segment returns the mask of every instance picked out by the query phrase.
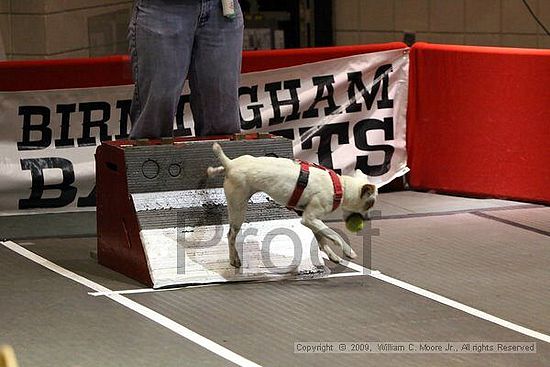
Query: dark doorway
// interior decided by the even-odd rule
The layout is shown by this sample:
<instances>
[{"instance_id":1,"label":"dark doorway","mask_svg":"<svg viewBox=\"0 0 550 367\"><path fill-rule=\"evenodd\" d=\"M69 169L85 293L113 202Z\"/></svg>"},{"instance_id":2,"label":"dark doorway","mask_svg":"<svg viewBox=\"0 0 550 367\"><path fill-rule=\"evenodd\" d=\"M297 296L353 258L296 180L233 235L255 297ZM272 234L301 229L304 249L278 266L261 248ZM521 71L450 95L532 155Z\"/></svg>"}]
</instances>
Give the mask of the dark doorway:
<instances>
[{"instance_id":1,"label":"dark doorway","mask_svg":"<svg viewBox=\"0 0 550 367\"><path fill-rule=\"evenodd\" d=\"M332 15L332 0L239 0L245 16L245 49L290 48L321 46L333 46Z\"/></svg>"}]
</instances>

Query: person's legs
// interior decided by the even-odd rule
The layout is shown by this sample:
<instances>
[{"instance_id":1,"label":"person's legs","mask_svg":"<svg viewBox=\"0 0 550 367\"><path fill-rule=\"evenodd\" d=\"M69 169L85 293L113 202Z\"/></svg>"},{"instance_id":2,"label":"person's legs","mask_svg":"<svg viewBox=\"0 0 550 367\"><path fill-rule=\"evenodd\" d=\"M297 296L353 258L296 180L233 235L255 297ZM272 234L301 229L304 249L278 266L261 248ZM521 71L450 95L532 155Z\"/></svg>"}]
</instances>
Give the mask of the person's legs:
<instances>
[{"instance_id":1,"label":"person's legs","mask_svg":"<svg viewBox=\"0 0 550 367\"><path fill-rule=\"evenodd\" d=\"M189 75L191 94L191 106L195 123L195 135L200 136L236 133L240 131L240 120L238 94L242 53L243 31L243 16L237 1L235 3L238 17L230 19L223 16L220 0L201 0L203 7L201 16L196 33Z\"/></svg>"},{"instance_id":2,"label":"person's legs","mask_svg":"<svg viewBox=\"0 0 550 367\"><path fill-rule=\"evenodd\" d=\"M132 122L130 138L155 138L173 135L173 123L178 101L182 91L190 62L194 36L201 7L200 1L194 0L136 0L133 14L129 28L130 49L134 80L136 84L130 113Z\"/></svg>"}]
</instances>

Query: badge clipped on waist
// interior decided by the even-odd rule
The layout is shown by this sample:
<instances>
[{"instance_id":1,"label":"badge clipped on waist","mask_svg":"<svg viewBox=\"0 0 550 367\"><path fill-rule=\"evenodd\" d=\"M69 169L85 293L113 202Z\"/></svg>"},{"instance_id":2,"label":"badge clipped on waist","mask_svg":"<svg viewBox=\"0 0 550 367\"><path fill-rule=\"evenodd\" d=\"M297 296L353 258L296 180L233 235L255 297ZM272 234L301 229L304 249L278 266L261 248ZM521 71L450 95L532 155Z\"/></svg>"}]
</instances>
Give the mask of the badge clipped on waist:
<instances>
[{"instance_id":1,"label":"badge clipped on waist","mask_svg":"<svg viewBox=\"0 0 550 367\"><path fill-rule=\"evenodd\" d=\"M235 4L234 0L221 0L222 4L223 16L232 19L236 17Z\"/></svg>"}]
</instances>

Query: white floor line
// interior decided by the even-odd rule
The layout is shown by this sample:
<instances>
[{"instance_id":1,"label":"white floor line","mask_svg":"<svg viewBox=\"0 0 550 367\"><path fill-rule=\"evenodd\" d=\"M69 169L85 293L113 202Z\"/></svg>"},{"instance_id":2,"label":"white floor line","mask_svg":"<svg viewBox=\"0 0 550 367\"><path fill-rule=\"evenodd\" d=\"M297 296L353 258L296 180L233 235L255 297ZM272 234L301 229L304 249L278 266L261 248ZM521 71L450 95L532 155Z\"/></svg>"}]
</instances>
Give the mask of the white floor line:
<instances>
[{"instance_id":1,"label":"white floor line","mask_svg":"<svg viewBox=\"0 0 550 367\"><path fill-rule=\"evenodd\" d=\"M192 285L180 287L166 288L159 289L149 288L144 288L123 290L106 292L88 292L89 295L94 297L101 296L107 296L115 294L136 294L149 293L166 292L187 289L199 288L217 286L221 284L215 283L213 284L206 284Z\"/></svg>"},{"instance_id":2,"label":"white floor line","mask_svg":"<svg viewBox=\"0 0 550 367\"><path fill-rule=\"evenodd\" d=\"M259 367L259 365L247 359L176 322L157 312L146 307L119 294L109 294L112 290L59 266L11 241L0 242L0 243L6 247L26 258L56 273L92 289L99 292L105 292L107 297L116 302L132 310L165 327L188 340L233 363L242 366Z\"/></svg>"},{"instance_id":3,"label":"white floor line","mask_svg":"<svg viewBox=\"0 0 550 367\"><path fill-rule=\"evenodd\" d=\"M114 291L104 292L100 291L92 292L88 292L89 295L95 297L102 296L106 296L118 294L120 295L127 294L140 294L173 291L186 289L201 288L205 287L218 286L223 285L219 283L213 284L207 284L195 285L180 287L169 288L161 289L145 288L133 289ZM319 279L332 278L348 277L359 276L365 276L362 271L355 271L351 272L335 273L322 277L317 278Z\"/></svg>"},{"instance_id":4,"label":"white floor line","mask_svg":"<svg viewBox=\"0 0 550 367\"><path fill-rule=\"evenodd\" d=\"M152 293L172 291L184 289L186 287L178 287L176 288L158 289L148 288L132 289L115 291L103 292L88 292L88 295L96 297L101 296L108 296L118 294L118 295L133 294L137 294Z\"/></svg>"},{"instance_id":5,"label":"white floor line","mask_svg":"<svg viewBox=\"0 0 550 367\"><path fill-rule=\"evenodd\" d=\"M328 276L324 277L325 278L332 278L349 277L359 276L363 276L367 275L362 272L354 271L352 272L346 272L329 274ZM322 278L321 278L319 279L324 279Z\"/></svg>"},{"instance_id":6,"label":"white floor line","mask_svg":"<svg viewBox=\"0 0 550 367\"><path fill-rule=\"evenodd\" d=\"M474 316L528 336L545 342L550 343L550 335L545 334L535 331L487 313L461 303L422 288L413 285L389 276L385 275L378 271L374 271L355 263L344 260L340 264L353 270L363 272L367 275L409 291L418 295L431 299L435 301L459 310Z\"/></svg>"}]
</instances>

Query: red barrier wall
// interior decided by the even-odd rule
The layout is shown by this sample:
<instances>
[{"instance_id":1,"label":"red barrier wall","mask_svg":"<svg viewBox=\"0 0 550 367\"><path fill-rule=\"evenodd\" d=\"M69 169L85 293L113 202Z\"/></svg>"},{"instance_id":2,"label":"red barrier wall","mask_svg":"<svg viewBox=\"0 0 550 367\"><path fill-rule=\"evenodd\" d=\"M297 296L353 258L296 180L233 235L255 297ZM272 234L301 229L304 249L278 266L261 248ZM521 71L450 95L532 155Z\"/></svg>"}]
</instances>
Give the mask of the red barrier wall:
<instances>
[{"instance_id":1,"label":"red barrier wall","mask_svg":"<svg viewBox=\"0 0 550 367\"><path fill-rule=\"evenodd\" d=\"M417 189L486 197L497 197L550 203L550 50L509 49L484 47L437 45L418 43L412 48L411 55L408 124L408 148L411 186ZM0 91L35 90L123 85L132 83L128 59L124 55L104 58L13 62L0 62ZM243 56L243 72L260 71L358 54L406 47L402 42L357 46L245 52Z\"/></svg>"},{"instance_id":2,"label":"red barrier wall","mask_svg":"<svg viewBox=\"0 0 550 367\"><path fill-rule=\"evenodd\" d=\"M550 203L550 50L505 49L499 48L419 44L414 45L411 53L410 86L407 134L411 188L426 190L431 189L444 193L455 193L476 196L505 198Z\"/></svg>"},{"instance_id":3,"label":"red barrier wall","mask_svg":"<svg viewBox=\"0 0 550 367\"><path fill-rule=\"evenodd\" d=\"M122 85L133 84L128 56L112 56L110 57L70 59L41 61L24 61L0 62L0 91L44 90L49 89L80 88ZM405 43L397 42L392 43L350 46L276 50L262 51L249 51L243 53L242 72L244 73L285 67L365 53L397 49L406 47Z\"/></svg>"}]
</instances>

